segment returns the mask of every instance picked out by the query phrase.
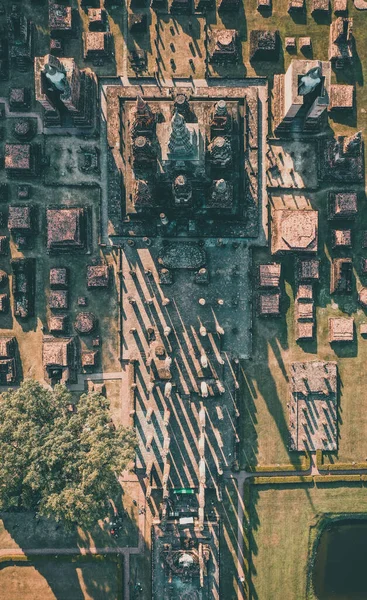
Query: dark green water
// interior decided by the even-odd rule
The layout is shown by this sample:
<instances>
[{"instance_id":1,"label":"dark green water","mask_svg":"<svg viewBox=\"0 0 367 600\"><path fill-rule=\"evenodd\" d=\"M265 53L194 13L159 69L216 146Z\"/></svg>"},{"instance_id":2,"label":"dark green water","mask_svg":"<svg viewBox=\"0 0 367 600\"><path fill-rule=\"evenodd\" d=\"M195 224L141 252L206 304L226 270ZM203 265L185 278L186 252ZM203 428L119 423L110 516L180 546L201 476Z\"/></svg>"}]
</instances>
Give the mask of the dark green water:
<instances>
[{"instance_id":1,"label":"dark green water","mask_svg":"<svg viewBox=\"0 0 367 600\"><path fill-rule=\"evenodd\" d=\"M314 589L318 600L367 600L367 520L352 520L337 521L322 533L316 557L313 577Z\"/></svg>"}]
</instances>

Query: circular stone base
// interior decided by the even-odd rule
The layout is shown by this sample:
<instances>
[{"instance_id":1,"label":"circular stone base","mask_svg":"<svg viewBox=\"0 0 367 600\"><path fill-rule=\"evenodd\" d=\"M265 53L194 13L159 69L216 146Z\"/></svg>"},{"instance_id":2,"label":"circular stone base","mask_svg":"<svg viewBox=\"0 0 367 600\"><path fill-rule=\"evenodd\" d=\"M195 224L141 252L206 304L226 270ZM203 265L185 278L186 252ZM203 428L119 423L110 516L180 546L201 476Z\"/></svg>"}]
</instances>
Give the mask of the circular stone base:
<instances>
[{"instance_id":1,"label":"circular stone base","mask_svg":"<svg viewBox=\"0 0 367 600\"><path fill-rule=\"evenodd\" d=\"M83 334L85 335L90 333L96 328L97 320L94 314L90 312L80 312L76 317L74 324L75 329L79 334Z\"/></svg>"}]
</instances>

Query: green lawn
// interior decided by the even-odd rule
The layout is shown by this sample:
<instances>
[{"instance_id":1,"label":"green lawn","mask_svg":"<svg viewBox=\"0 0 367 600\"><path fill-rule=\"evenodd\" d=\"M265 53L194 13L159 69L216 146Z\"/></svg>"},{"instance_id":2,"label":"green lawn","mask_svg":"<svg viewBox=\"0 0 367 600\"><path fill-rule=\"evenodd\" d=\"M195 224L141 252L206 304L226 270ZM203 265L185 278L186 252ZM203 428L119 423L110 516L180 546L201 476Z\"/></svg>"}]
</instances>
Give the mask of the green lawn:
<instances>
[{"instance_id":1,"label":"green lawn","mask_svg":"<svg viewBox=\"0 0 367 600\"><path fill-rule=\"evenodd\" d=\"M323 513L367 512L367 500L366 489L360 486L334 487L330 484L317 487L309 486L287 486L286 488L265 486L251 486L251 501L249 506L251 551L251 574L252 600L306 600L306 587L307 561L309 553L309 543L310 527L316 524Z\"/></svg>"},{"instance_id":2,"label":"green lawn","mask_svg":"<svg viewBox=\"0 0 367 600\"><path fill-rule=\"evenodd\" d=\"M25 563L15 562L7 562L0 564L0 596L7 600L18 600L22 598L30 600L122 600L122 571L116 560L99 560L87 557L81 561L66 557L42 557Z\"/></svg>"}]
</instances>

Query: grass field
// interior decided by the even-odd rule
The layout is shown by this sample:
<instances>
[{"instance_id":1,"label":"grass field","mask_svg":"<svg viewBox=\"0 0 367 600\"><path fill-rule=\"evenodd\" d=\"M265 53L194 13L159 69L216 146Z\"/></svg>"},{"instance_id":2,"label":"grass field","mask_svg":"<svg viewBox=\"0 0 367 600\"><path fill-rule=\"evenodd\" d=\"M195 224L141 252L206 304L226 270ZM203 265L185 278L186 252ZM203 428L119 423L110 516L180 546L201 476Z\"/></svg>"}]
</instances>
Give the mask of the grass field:
<instances>
[{"instance_id":1,"label":"grass field","mask_svg":"<svg viewBox=\"0 0 367 600\"><path fill-rule=\"evenodd\" d=\"M121 600L122 580L121 582L122 572L116 560L99 560L83 557L82 561L64 557L46 557L42 558L35 558L32 562L18 563L7 562L0 564L0 597L9 600L18 600L22 598L29 600Z\"/></svg>"},{"instance_id":2,"label":"grass field","mask_svg":"<svg viewBox=\"0 0 367 600\"><path fill-rule=\"evenodd\" d=\"M316 524L323 513L357 513L367 512L367 503L366 488L358 486L333 487L332 483L318 487L308 486L267 487L251 486L251 500L249 510L250 528L252 600L304 600L306 591L307 560L309 553L309 541L310 527Z\"/></svg>"}]
</instances>

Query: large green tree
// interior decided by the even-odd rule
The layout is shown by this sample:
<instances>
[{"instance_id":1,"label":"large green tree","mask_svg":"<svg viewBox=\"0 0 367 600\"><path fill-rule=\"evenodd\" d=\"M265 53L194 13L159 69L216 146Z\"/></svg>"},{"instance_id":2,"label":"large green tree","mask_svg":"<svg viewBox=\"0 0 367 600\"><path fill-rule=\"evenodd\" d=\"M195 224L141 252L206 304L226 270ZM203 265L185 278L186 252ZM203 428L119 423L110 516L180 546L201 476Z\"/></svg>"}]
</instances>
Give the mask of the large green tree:
<instances>
[{"instance_id":1,"label":"large green tree","mask_svg":"<svg viewBox=\"0 0 367 600\"><path fill-rule=\"evenodd\" d=\"M54 518L68 525L77 524L85 528L106 516L110 498L116 493L119 475L134 457L136 438L134 429L116 428L112 425L108 399L95 392L81 395L73 411L71 395L65 387L60 385L51 390L34 381L25 381L18 390L3 393L0 397L0 510L36 510L40 515Z\"/></svg>"}]
</instances>

